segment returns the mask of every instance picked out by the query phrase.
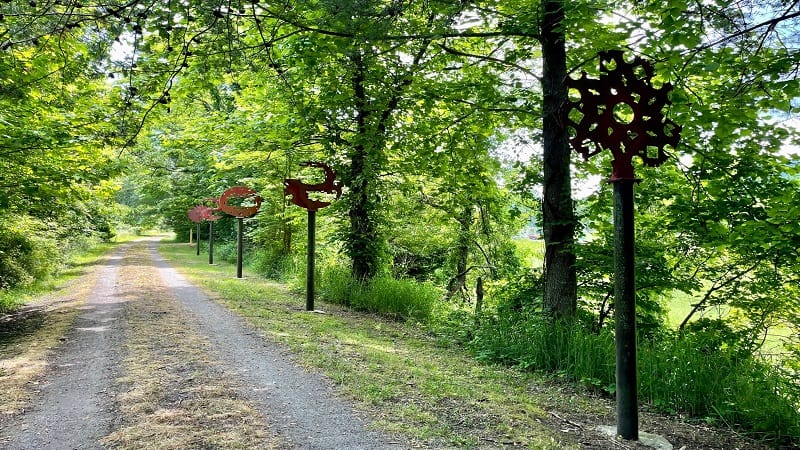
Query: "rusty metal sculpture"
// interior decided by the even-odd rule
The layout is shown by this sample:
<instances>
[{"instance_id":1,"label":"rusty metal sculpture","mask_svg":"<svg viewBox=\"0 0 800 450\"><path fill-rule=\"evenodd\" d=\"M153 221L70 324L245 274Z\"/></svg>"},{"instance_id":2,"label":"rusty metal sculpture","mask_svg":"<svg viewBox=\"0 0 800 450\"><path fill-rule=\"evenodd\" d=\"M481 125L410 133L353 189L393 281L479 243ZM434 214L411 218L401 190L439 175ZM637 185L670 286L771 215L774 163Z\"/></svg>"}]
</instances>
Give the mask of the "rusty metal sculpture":
<instances>
[{"instance_id":1,"label":"rusty metal sculpture","mask_svg":"<svg viewBox=\"0 0 800 450\"><path fill-rule=\"evenodd\" d=\"M587 159L605 149L610 150L614 157L610 181L625 179L635 179L632 161L632 156L639 156L646 166L658 166L669 158L664 148L668 145L675 148L680 138L681 127L663 116L662 110L670 103L668 95L672 87L670 83L665 83L659 88L652 87L653 66L637 56L632 63L625 62L622 51L599 52L600 62L600 79L590 79L584 71L578 80L567 79L567 87L578 92L581 97L568 103L569 113L566 118L566 124L576 132L570 141L573 147ZM652 149L655 153L649 153L647 149Z\"/></svg>"},{"instance_id":2,"label":"rusty metal sculpture","mask_svg":"<svg viewBox=\"0 0 800 450\"><path fill-rule=\"evenodd\" d=\"M323 163L311 161L300 162L301 166L321 168L325 174L325 179L322 183L314 184L307 184L302 182L298 179L284 179L284 195L292 195L291 199L294 204L310 211L316 211L321 208L328 206L332 202L316 200L309 198L309 193L314 192L318 192L332 194L336 193L336 199L340 198L341 194L341 184L335 181L335 174L329 166Z\"/></svg>"},{"instance_id":3,"label":"rusty metal sculpture","mask_svg":"<svg viewBox=\"0 0 800 450\"><path fill-rule=\"evenodd\" d=\"M219 198L207 198L202 201L205 203L210 203L214 205L213 207L205 206L206 210L203 219L209 223L209 264L214 264L214 222L222 218L222 216L216 215L214 213L215 211L219 211Z\"/></svg>"},{"instance_id":4,"label":"rusty metal sculpture","mask_svg":"<svg viewBox=\"0 0 800 450\"><path fill-rule=\"evenodd\" d=\"M236 218L245 218L254 216L258 211L262 203L262 199L257 192L246 186L236 186L230 188L223 192L218 201L218 209ZM252 200L253 206L233 205L228 204L229 200L234 198L247 199Z\"/></svg>"},{"instance_id":5,"label":"rusty metal sculpture","mask_svg":"<svg viewBox=\"0 0 800 450\"><path fill-rule=\"evenodd\" d=\"M666 82L659 88L652 87L653 66L638 57L631 63L626 62L621 51L600 52L600 79L590 79L584 71L578 80L566 79L567 88L579 94L579 98L568 101L564 119L566 126L573 129L575 135L570 140L573 147L587 159L606 149L613 154L611 181L614 185L614 303L616 360L617 434L628 440L639 440L636 353L634 201L633 185L639 181L635 178L632 158L638 155L646 166L657 166L669 159L664 147L675 147L679 143L681 127L663 116L662 110L670 103L668 95L673 86Z\"/></svg>"},{"instance_id":6,"label":"rusty metal sculpture","mask_svg":"<svg viewBox=\"0 0 800 450\"><path fill-rule=\"evenodd\" d=\"M195 223L199 223L203 221L206 213L205 209L209 208L207 207L198 205L188 210L188 217L191 221Z\"/></svg>"},{"instance_id":7,"label":"rusty metal sculpture","mask_svg":"<svg viewBox=\"0 0 800 450\"><path fill-rule=\"evenodd\" d=\"M306 311L314 311L315 246L315 234L316 210L330 205L330 201L315 200L309 197L309 193L316 192L335 194L337 200L341 195L342 191L341 184L335 181L336 175L329 166L320 162L307 161L300 163L300 166L322 168L325 174L325 179L322 183L312 184L306 184L297 179L284 179L284 195L291 195L294 204L308 210L308 236L307 259L306 294Z\"/></svg>"},{"instance_id":8,"label":"rusty metal sculpture","mask_svg":"<svg viewBox=\"0 0 800 450\"><path fill-rule=\"evenodd\" d=\"M224 216L215 215L214 212L219 211L219 198L207 198L202 201L207 204L209 203L214 205L212 206L203 206L207 209L203 220L211 222L221 219Z\"/></svg>"},{"instance_id":9,"label":"rusty metal sculpture","mask_svg":"<svg viewBox=\"0 0 800 450\"><path fill-rule=\"evenodd\" d=\"M215 216L213 213L214 209L210 207L202 205L199 205L192 208L188 211L188 216L191 221L197 223L205 221L209 221L218 220L222 216Z\"/></svg>"}]
</instances>

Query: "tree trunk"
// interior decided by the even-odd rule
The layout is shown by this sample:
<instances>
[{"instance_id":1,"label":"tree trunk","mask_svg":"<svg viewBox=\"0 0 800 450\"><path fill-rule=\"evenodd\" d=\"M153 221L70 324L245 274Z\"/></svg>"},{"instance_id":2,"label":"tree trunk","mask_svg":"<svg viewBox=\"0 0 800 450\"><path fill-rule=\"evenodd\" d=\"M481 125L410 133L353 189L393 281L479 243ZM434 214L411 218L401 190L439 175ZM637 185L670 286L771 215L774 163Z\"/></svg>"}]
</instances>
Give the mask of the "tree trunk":
<instances>
[{"instance_id":1,"label":"tree trunk","mask_svg":"<svg viewBox=\"0 0 800 450\"><path fill-rule=\"evenodd\" d=\"M562 116L567 97L566 78L566 54L563 28L565 0L543 0L542 4L544 13L541 30L541 40L543 59L543 152L544 172L543 231L545 243L544 274L544 293L543 302L545 313L555 318L569 318L573 316L577 306L577 288L574 247L575 219L571 194L570 163L570 149L567 132Z\"/></svg>"},{"instance_id":2,"label":"tree trunk","mask_svg":"<svg viewBox=\"0 0 800 450\"><path fill-rule=\"evenodd\" d=\"M373 184L377 182L370 151L377 151L374 147L375 142L370 142L369 121L372 112L368 108L368 102L365 84L365 68L361 53L357 49L351 57L354 69L353 76L353 84L358 136L350 155L351 163L348 180L350 189L349 206L350 231L345 245L352 262L352 276L359 280L368 280L375 276L378 271L380 262L381 242L375 223L376 205L371 200Z\"/></svg>"},{"instance_id":3,"label":"tree trunk","mask_svg":"<svg viewBox=\"0 0 800 450\"><path fill-rule=\"evenodd\" d=\"M467 268L470 245L472 241L470 232L473 220L473 211L471 205L465 208L458 219L459 225L459 232L456 249L456 275L450 281L448 285L448 291L447 298L451 298L464 288L466 282Z\"/></svg>"}]
</instances>

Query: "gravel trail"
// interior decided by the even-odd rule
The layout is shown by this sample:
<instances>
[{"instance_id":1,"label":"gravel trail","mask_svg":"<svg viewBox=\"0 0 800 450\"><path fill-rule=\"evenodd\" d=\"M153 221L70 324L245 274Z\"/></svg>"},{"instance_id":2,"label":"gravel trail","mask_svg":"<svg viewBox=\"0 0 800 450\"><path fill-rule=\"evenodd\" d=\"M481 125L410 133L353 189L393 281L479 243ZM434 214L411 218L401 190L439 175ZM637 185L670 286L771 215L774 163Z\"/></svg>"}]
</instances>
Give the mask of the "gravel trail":
<instances>
[{"instance_id":1,"label":"gravel trail","mask_svg":"<svg viewBox=\"0 0 800 450\"><path fill-rule=\"evenodd\" d=\"M261 336L236 315L211 300L159 257L156 240L145 240L121 247L94 270L100 271L97 282L62 346L55 353L41 380L38 391L24 412L0 424L0 447L11 449L86 449L120 447L119 442L125 442L124 448L165 448L148 442L133 443L107 438L124 430L127 418L119 408L125 393L125 354L132 337L126 334L143 327L126 322L153 305L153 285L162 290L160 302L171 302L163 313L185 318L187 332L195 333L204 340L202 367L219 367L226 385L234 386L231 396L240 397L254 407L253 423L265 423L271 435L280 438L278 448L321 449L365 449L406 448L400 442L367 428L365 419L357 414L351 405L338 397L329 383L321 376L307 372L293 364L291 353ZM171 393L182 392L175 404L153 406L152 416L180 415L181 403L186 396L200 396L206 385L197 381L200 377L188 377ZM161 274L147 278L149 295L138 294L135 286L126 285L120 277L121 268L129 273L136 271ZM202 433L214 416L210 411L203 423L181 423L181 427L172 429ZM147 262L132 261L129 253L147 254ZM168 347L171 342L185 342L178 340L154 340L159 346ZM204 442L192 448L226 448Z\"/></svg>"}]
</instances>

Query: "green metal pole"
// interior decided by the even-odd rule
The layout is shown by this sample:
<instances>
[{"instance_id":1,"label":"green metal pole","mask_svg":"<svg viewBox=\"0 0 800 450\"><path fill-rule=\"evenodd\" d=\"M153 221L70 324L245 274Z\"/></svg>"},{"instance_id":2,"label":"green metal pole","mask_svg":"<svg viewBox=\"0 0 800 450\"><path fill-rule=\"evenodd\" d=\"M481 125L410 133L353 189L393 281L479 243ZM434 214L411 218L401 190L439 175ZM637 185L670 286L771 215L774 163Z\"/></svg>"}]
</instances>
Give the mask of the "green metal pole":
<instances>
[{"instance_id":1,"label":"green metal pole","mask_svg":"<svg viewBox=\"0 0 800 450\"><path fill-rule=\"evenodd\" d=\"M237 243L237 278L242 278L243 246L243 218L239 217L238 220Z\"/></svg>"},{"instance_id":2,"label":"green metal pole","mask_svg":"<svg viewBox=\"0 0 800 450\"><path fill-rule=\"evenodd\" d=\"M200 222L197 223L196 240L196 255L199 256L200 254Z\"/></svg>"},{"instance_id":3,"label":"green metal pole","mask_svg":"<svg viewBox=\"0 0 800 450\"><path fill-rule=\"evenodd\" d=\"M306 288L307 292L306 301L306 311L314 311L314 303L315 285L314 281L315 271L315 227L316 211L310 210L308 212L308 244L307 267L307 279Z\"/></svg>"},{"instance_id":4,"label":"green metal pole","mask_svg":"<svg viewBox=\"0 0 800 450\"><path fill-rule=\"evenodd\" d=\"M209 264L214 264L213 253L214 235L213 231L214 227L213 226L214 222L209 220Z\"/></svg>"},{"instance_id":5,"label":"green metal pole","mask_svg":"<svg viewBox=\"0 0 800 450\"><path fill-rule=\"evenodd\" d=\"M635 179L614 180L614 190L615 284L614 288L615 308L616 377L617 415L617 434L627 440L639 440L638 421L636 338L635 293L634 188Z\"/></svg>"}]
</instances>

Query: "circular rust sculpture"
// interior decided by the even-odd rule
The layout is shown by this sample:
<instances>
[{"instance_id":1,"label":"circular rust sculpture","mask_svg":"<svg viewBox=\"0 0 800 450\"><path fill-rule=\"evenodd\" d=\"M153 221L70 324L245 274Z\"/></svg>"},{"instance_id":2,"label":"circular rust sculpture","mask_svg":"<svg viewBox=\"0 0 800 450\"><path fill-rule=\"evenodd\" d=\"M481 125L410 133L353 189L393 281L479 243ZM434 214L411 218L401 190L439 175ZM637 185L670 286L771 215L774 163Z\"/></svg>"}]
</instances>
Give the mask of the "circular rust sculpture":
<instances>
[{"instance_id":1,"label":"circular rust sculpture","mask_svg":"<svg viewBox=\"0 0 800 450\"><path fill-rule=\"evenodd\" d=\"M218 203L219 210L237 218L246 218L254 216L258 211L262 203L262 198L251 188L244 186L237 186L227 189L220 197ZM234 198L247 199L251 199L254 204L251 206L229 205L228 201Z\"/></svg>"},{"instance_id":2,"label":"circular rust sculpture","mask_svg":"<svg viewBox=\"0 0 800 450\"><path fill-rule=\"evenodd\" d=\"M668 94L672 88L671 83L664 83L659 89L652 86L653 66L637 56L632 63L625 62L622 51L600 52L600 75L598 79L588 78L585 71L577 81L567 77L567 87L581 94L578 99L570 100L567 105L566 125L574 130L575 135L570 140L574 149L587 159L605 149L610 150L614 157L611 180L635 179L632 161L633 156L639 156L646 166L658 166L668 158L665 146L676 146L680 138L681 127L664 116L662 110L670 103Z\"/></svg>"}]
</instances>

